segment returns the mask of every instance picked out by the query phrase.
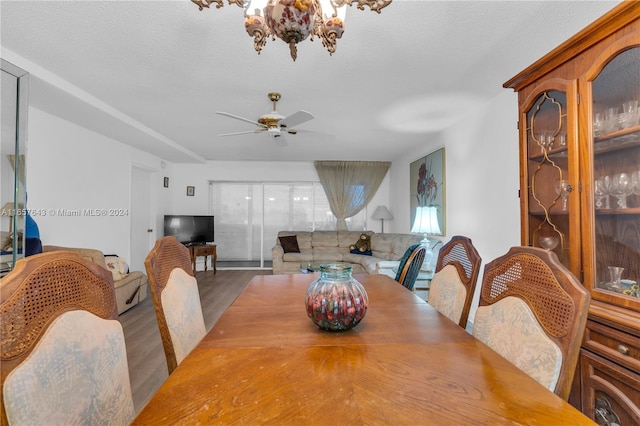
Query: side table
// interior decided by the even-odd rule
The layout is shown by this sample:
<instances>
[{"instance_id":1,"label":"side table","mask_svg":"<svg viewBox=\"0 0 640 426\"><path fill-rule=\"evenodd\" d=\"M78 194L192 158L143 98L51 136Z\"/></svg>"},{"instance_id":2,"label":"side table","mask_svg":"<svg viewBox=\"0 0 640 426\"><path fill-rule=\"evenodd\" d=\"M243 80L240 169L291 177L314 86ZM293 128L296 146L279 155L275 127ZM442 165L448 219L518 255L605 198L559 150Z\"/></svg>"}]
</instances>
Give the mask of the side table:
<instances>
[{"instance_id":1,"label":"side table","mask_svg":"<svg viewBox=\"0 0 640 426\"><path fill-rule=\"evenodd\" d=\"M193 246L189 247L194 273L196 270L196 259L199 255L205 257L204 270L207 271L207 264L208 256L212 256L212 263L214 274L217 272L217 244L208 244L206 245L201 245Z\"/></svg>"},{"instance_id":2,"label":"side table","mask_svg":"<svg viewBox=\"0 0 640 426\"><path fill-rule=\"evenodd\" d=\"M426 294L423 300L428 301L428 296L430 288L430 283L434 272L431 270L420 270L417 277L413 288L413 292L417 294L419 292L425 292ZM392 270L394 274L397 274L398 267L394 267Z\"/></svg>"},{"instance_id":3,"label":"side table","mask_svg":"<svg viewBox=\"0 0 640 426\"><path fill-rule=\"evenodd\" d=\"M420 270L417 277L414 286L414 290L413 288L414 293L421 291L426 293L424 300L427 301L430 288L430 283L433 276L433 271Z\"/></svg>"}]
</instances>

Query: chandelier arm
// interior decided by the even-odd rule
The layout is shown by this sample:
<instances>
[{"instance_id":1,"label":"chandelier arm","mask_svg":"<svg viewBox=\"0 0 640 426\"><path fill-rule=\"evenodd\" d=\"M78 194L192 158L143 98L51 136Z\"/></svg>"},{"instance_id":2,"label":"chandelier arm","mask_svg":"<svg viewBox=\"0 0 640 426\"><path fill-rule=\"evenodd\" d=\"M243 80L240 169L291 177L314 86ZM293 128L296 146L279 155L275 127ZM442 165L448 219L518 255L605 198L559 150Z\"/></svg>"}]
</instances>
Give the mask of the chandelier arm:
<instances>
[{"instance_id":1,"label":"chandelier arm","mask_svg":"<svg viewBox=\"0 0 640 426\"><path fill-rule=\"evenodd\" d=\"M355 2L357 2L357 8L360 10L364 10L364 5L369 6L370 10L375 12L380 13L383 8L391 4L392 0L335 0L336 4L340 7L346 4L350 6Z\"/></svg>"},{"instance_id":2,"label":"chandelier arm","mask_svg":"<svg viewBox=\"0 0 640 426\"><path fill-rule=\"evenodd\" d=\"M208 9L213 2L217 3L217 4L216 8L220 8L224 5L222 0L192 0L192 2L196 4L198 7L201 12L205 7Z\"/></svg>"},{"instance_id":3,"label":"chandelier arm","mask_svg":"<svg viewBox=\"0 0 640 426\"><path fill-rule=\"evenodd\" d=\"M216 9L223 7L223 0L191 0L198 6L201 11L205 8L210 8L210 4L216 3ZM246 0L227 0L230 5L235 4L243 9L245 5L244 2Z\"/></svg>"},{"instance_id":4,"label":"chandelier arm","mask_svg":"<svg viewBox=\"0 0 640 426\"><path fill-rule=\"evenodd\" d=\"M240 7L244 9L247 4L245 4L245 0L227 0L229 4L230 5L235 4ZM219 1L218 0L214 0L217 1ZM220 0L221 1L223 0Z\"/></svg>"}]
</instances>

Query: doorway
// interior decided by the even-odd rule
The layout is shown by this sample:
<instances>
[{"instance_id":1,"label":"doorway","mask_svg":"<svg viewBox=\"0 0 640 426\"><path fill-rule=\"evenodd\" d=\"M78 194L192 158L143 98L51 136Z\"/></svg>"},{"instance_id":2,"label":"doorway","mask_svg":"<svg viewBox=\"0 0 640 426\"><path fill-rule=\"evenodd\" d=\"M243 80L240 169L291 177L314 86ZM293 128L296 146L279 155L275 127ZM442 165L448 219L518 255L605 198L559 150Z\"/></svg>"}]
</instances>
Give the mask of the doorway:
<instances>
[{"instance_id":1,"label":"doorway","mask_svg":"<svg viewBox=\"0 0 640 426\"><path fill-rule=\"evenodd\" d=\"M155 172L133 164L131 178L131 186L130 235L130 270L134 270L145 271L144 261L152 246L155 240L156 232L156 228L152 210L151 189L152 178L155 176Z\"/></svg>"}]
</instances>

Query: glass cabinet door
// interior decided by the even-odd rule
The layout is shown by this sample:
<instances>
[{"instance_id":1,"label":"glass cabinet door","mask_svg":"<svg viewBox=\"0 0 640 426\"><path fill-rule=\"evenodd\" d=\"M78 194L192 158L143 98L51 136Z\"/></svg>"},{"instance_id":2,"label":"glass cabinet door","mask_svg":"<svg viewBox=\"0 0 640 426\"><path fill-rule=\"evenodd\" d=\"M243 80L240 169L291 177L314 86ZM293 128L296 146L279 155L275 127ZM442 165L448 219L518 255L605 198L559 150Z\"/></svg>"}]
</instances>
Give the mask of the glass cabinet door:
<instances>
[{"instance_id":1,"label":"glass cabinet door","mask_svg":"<svg viewBox=\"0 0 640 426\"><path fill-rule=\"evenodd\" d=\"M595 237L595 268L592 279L593 285L596 290L595 297L626 306L637 305L640 300L638 285L640 276L640 47L634 47L620 52L611 59L591 82L592 102L591 106L592 122L593 207L593 229Z\"/></svg>"},{"instance_id":2,"label":"glass cabinet door","mask_svg":"<svg viewBox=\"0 0 640 426\"><path fill-rule=\"evenodd\" d=\"M565 88L542 90L532 97L522 119L526 119L526 133L521 138L526 141L526 177L527 196L521 195L521 201L527 205L523 210L529 214L523 219L527 220L525 243L530 246L540 247L553 251L564 265L576 272L580 268L571 257L572 252L571 245L577 243L579 236L574 223L579 217L579 205L575 196L577 166L574 166L574 149L572 141L576 139L574 129L575 113L569 114L568 97L574 96L575 91L569 82Z\"/></svg>"}]
</instances>

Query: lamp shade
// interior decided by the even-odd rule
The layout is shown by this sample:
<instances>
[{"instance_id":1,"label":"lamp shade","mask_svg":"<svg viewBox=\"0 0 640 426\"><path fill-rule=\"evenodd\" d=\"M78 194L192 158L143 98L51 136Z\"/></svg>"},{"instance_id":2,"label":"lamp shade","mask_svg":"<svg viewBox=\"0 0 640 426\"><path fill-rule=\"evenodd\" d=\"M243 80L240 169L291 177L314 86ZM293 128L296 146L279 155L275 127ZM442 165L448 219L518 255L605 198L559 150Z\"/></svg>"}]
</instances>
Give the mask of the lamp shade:
<instances>
[{"instance_id":1,"label":"lamp shade","mask_svg":"<svg viewBox=\"0 0 640 426\"><path fill-rule=\"evenodd\" d=\"M381 219L386 220L393 219L393 217L391 213L386 206L378 206L372 216L373 219Z\"/></svg>"},{"instance_id":2,"label":"lamp shade","mask_svg":"<svg viewBox=\"0 0 640 426\"><path fill-rule=\"evenodd\" d=\"M440 230L437 214L437 206L425 206L423 207L417 207L415 219L411 231L412 233L433 234L441 234L441 228Z\"/></svg>"}]
</instances>

